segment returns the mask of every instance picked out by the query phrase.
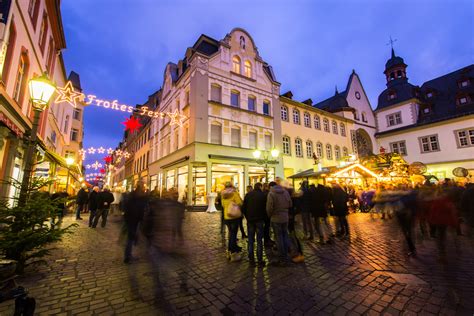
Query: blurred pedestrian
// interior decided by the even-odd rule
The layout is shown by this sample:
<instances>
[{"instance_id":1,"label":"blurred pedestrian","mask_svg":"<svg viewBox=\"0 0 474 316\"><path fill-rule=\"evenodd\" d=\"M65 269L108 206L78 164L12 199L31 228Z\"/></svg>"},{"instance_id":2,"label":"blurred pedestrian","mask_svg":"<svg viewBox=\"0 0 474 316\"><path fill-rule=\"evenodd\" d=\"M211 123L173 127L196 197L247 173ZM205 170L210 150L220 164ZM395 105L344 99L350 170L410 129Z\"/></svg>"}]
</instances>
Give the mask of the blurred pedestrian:
<instances>
[{"instance_id":1,"label":"blurred pedestrian","mask_svg":"<svg viewBox=\"0 0 474 316\"><path fill-rule=\"evenodd\" d=\"M96 215L98 206L98 201L99 191L100 191L98 186L94 186L92 191L89 195L88 203L89 205L89 213L90 211L89 218L89 227L92 227L94 219Z\"/></svg>"},{"instance_id":2,"label":"blurred pedestrian","mask_svg":"<svg viewBox=\"0 0 474 316\"><path fill-rule=\"evenodd\" d=\"M322 184L318 184L317 188L314 184L311 188L312 195L311 193L311 211L314 221L314 227L319 237L319 243L323 244L330 240L330 231L329 233L326 224L325 226L325 221L328 215L327 208L328 198L327 193L326 195L327 190Z\"/></svg>"},{"instance_id":3,"label":"blurred pedestrian","mask_svg":"<svg viewBox=\"0 0 474 316\"><path fill-rule=\"evenodd\" d=\"M313 227L311 219L311 207L313 202L312 195L314 191L310 189L309 184L308 186L308 181L302 181L301 187L300 208L305 238L309 240L313 240L314 236Z\"/></svg>"},{"instance_id":4,"label":"blurred pedestrian","mask_svg":"<svg viewBox=\"0 0 474 316\"><path fill-rule=\"evenodd\" d=\"M250 264L254 266L255 264L254 248L255 234L256 236L258 265L262 267L266 264L263 260L263 248L264 228L266 216L266 195L262 192L262 183L256 183L253 189L246 194L243 203L242 210L247 222L248 242L248 256Z\"/></svg>"},{"instance_id":5,"label":"blurred pedestrian","mask_svg":"<svg viewBox=\"0 0 474 316\"><path fill-rule=\"evenodd\" d=\"M277 243L279 254L279 260L275 263L278 265L287 265L289 261L288 252L288 234L289 208L292 207L292 201L290 195L287 190L275 182L271 182L269 185L270 189L267 199L266 210L271 222L272 227Z\"/></svg>"},{"instance_id":6,"label":"blurred pedestrian","mask_svg":"<svg viewBox=\"0 0 474 316\"><path fill-rule=\"evenodd\" d=\"M264 243L265 247L273 247L275 243L271 238L270 232L271 222L270 224L270 219L267 213L265 211L265 215L264 234ZM262 191L265 195L267 198L269 191L269 187L268 183L263 183Z\"/></svg>"},{"instance_id":7,"label":"blurred pedestrian","mask_svg":"<svg viewBox=\"0 0 474 316\"><path fill-rule=\"evenodd\" d=\"M51 199L55 202L56 208L55 214L57 218L57 222L55 222L53 217L51 222L52 226L56 225L56 224L60 225L62 222L65 213L67 208L67 199L69 196L65 189L64 189L60 188L56 193L52 194Z\"/></svg>"},{"instance_id":8,"label":"blurred pedestrian","mask_svg":"<svg viewBox=\"0 0 474 316\"><path fill-rule=\"evenodd\" d=\"M240 254L242 248L237 245L237 234L241 217L242 217L241 207L243 202L237 191L230 182L227 182L224 189L221 194L221 201L223 209L225 225L227 226L229 235L227 254L227 258L232 261L238 261L241 259Z\"/></svg>"},{"instance_id":9,"label":"blurred pedestrian","mask_svg":"<svg viewBox=\"0 0 474 316\"><path fill-rule=\"evenodd\" d=\"M468 183L461 197L461 213L465 223L468 229L467 235L471 237L474 235L474 183Z\"/></svg>"},{"instance_id":10,"label":"blurred pedestrian","mask_svg":"<svg viewBox=\"0 0 474 316\"><path fill-rule=\"evenodd\" d=\"M342 188L338 183L334 183L332 193L332 202L334 210L334 214L337 218L338 226L338 230L337 234L341 237L345 237L349 235L349 227L347 219L348 211L348 195Z\"/></svg>"},{"instance_id":11,"label":"blurred pedestrian","mask_svg":"<svg viewBox=\"0 0 474 316\"><path fill-rule=\"evenodd\" d=\"M110 210L110 214L113 215L119 215L120 210L119 209L119 204L121 200L121 197L122 193L120 188L114 188L112 192L114 199L115 200L111 203Z\"/></svg>"},{"instance_id":12,"label":"blurred pedestrian","mask_svg":"<svg viewBox=\"0 0 474 316\"><path fill-rule=\"evenodd\" d=\"M137 232L139 224L142 222L145 213L148 207L148 196L145 190L143 182L139 181L137 184L136 188L129 196L125 202L124 213L124 219L127 229L127 241L125 249L124 258L124 263L130 263L135 259L132 255L132 248L137 239Z\"/></svg>"},{"instance_id":13,"label":"blurred pedestrian","mask_svg":"<svg viewBox=\"0 0 474 316\"><path fill-rule=\"evenodd\" d=\"M108 187L105 187L103 191L98 194L98 205L95 217L92 226L92 228L96 228L97 225L100 218L102 218L101 223L101 227L103 228L105 227L107 222L107 218L112 202L114 202L114 197L112 193L110 191Z\"/></svg>"},{"instance_id":14,"label":"blurred pedestrian","mask_svg":"<svg viewBox=\"0 0 474 316\"><path fill-rule=\"evenodd\" d=\"M80 189L77 194L76 201L76 220L82 220L81 215L81 214L84 210L84 209L87 204L88 200L88 195L85 189L86 189L86 185L84 184L82 184Z\"/></svg>"}]
</instances>

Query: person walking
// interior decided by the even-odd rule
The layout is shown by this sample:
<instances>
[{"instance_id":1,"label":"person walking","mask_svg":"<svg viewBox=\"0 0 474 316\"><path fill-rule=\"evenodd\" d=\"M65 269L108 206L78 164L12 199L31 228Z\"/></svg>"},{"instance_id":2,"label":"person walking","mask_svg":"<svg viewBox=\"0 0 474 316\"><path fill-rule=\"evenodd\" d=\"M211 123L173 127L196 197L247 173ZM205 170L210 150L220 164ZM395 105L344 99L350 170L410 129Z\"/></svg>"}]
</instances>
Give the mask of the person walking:
<instances>
[{"instance_id":1,"label":"person walking","mask_svg":"<svg viewBox=\"0 0 474 316\"><path fill-rule=\"evenodd\" d=\"M327 208L328 199L326 194L327 190L321 183L317 187L313 185L310 187L311 195L311 213L313 217L314 223L314 228L319 236L319 242L322 244L326 243L326 241L329 241L330 235L325 224L325 221L328 215Z\"/></svg>"},{"instance_id":2,"label":"person walking","mask_svg":"<svg viewBox=\"0 0 474 316\"><path fill-rule=\"evenodd\" d=\"M116 188L112 190L112 195L113 193L114 200L111 204L110 209L110 214L113 215L119 215L120 211L119 210L119 204L121 200L121 197L122 193L120 188Z\"/></svg>"},{"instance_id":3,"label":"person walking","mask_svg":"<svg viewBox=\"0 0 474 316\"><path fill-rule=\"evenodd\" d=\"M247 222L248 244L248 255L249 261L252 266L255 266L254 246L255 236L256 235L258 265L262 267L266 265L263 259L263 246L264 230L266 215L266 196L262 189L262 183L256 183L253 190L248 191L244 199L242 210Z\"/></svg>"},{"instance_id":4,"label":"person walking","mask_svg":"<svg viewBox=\"0 0 474 316\"><path fill-rule=\"evenodd\" d=\"M232 261L238 261L242 258L240 256L241 248L237 244L237 234L241 217L242 217L241 208L243 202L239 194L233 185L229 182L227 182L224 189L221 194L221 201L223 209L224 215L224 222L228 229L229 236L228 245L227 258Z\"/></svg>"},{"instance_id":5,"label":"person walking","mask_svg":"<svg viewBox=\"0 0 474 316\"><path fill-rule=\"evenodd\" d=\"M84 210L84 208L86 205L88 201L88 194L85 189L87 185L83 184L82 183L81 188L78 192L76 199L76 220L82 220L81 215L81 214Z\"/></svg>"},{"instance_id":6,"label":"person walking","mask_svg":"<svg viewBox=\"0 0 474 316\"><path fill-rule=\"evenodd\" d=\"M144 184L141 181L137 183L136 189L132 192L130 194L124 202L124 219L127 229L127 239L124 256L124 263L130 263L135 259L132 255L132 250L133 244L136 242L138 226L143 219L145 212L148 207L148 196L145 190Z\"/></svg>"},{"instance_id":7,"label":"person walking","mask_svg":"<svg viewBox=\"0 0 474 316\"><path fill-rule=\"evenodd\" d=\"M89 219L89 227L92 227L94 219L94 218L96 215L97 210L98 206L98 201L99 191L100 191L98 186L95 186L92 191L89 195L88 204L89 202L89 214L90 212Z\"/></svg>"},{"instance_id":8,"label":"person walking","mask_svg":"<svg viewBox=\"0 0 474 316\"><path fill-rule=\"evenodd\" d=\"M99 193L98 198L98 205L95 217L93 223L92 228L96 228L97 225L100 218L102 218L101 223L101 227L103 228L105 227L107 222L107 218L112 202L114 202L114 197L112 193L110 191L108 187L105 187L103 191Z\"/></svg>"},{"instance_id":9,"label":"person walking","mask_svg":"<svg viewBox=\"0 0 474 316\"><path fill-rule=\"evenodd\" d=\"M271 224L277 243L279 254L279 260L274 264L286 266L289 262L288 249L288 223L289 219L288 212L290 207L292 207L292 201L290 195L287 190L275 182L269 183L270 191L267 196L266 209L267 213L270 218Z\"/></svg>"},{"instance_id":10,"label":"person walking","mask_svg":"<svg viewBox=\"0 0 474 316\"><path fill-rule=\"evenodd\" d=\"M306 239L310 240L314 240L313 226L311 220L311 210L313 189L311 191L307 181L303 181L301 185L301 189L300 206L300 210L302 219L304 234Z\"/></svg>"},{"instance_id":11,"label":"person walking","mask_svg":"<svg viewBox=\"0 0 474 316\"><path fill-rule=\"evenodd\" d=\"M334 214L337 218L338 224L338 235L341 237L345 237L349 235L349 228L347 219L348 211L348 204L347 206L348 198L348 194L343 190L339 184L335 183L333 184L332 201L334 210Z\"/></svg>"}]
</instances>

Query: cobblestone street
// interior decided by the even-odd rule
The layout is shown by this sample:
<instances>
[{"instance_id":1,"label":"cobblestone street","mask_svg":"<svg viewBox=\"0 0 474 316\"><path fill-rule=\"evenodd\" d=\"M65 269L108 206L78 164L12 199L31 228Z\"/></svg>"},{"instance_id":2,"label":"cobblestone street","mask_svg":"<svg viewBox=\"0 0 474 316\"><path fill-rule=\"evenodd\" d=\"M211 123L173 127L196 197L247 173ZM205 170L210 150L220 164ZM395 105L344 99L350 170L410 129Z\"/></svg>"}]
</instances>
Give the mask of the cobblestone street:
<instances>
[{"instance_id":1,"label":"cobblestone street","mask_svg":"<svg viewBox=\"0 0 474 316\"><path fill-rule=\"evenodd\" d=\"M142 238L135 252L140 260L130 265L123 264L123 247L119 237L121 221L119 216L110 216L110 221L105 229L98 228L94 230L87 227L87 221L82 221L73 235L66 236L48 260L50 265L27 270L26 275L17 282L29 288L31 296L37 299L37 314L98 315L141 315L186 314L199 315L266 314L348 315L365 314L410 315L415 314L472 315L474 311L474 261L472 242L462 237L455 242L454 236L448 235L447 265L438 263L435 240L417 240L418 254L417 258L407 258L403 238L393 220L372 219L368 214L350 214L351 240L337 240L333 245L321 245L315 242L304 242L306 263L287 267L272 267L258 268L250 267L246 259L238 263L229 263L225 256L224 240L220 232L220 214L187 213L184 225L186 240L179 254L166 255L168 249L162 249L157 262L147 260L148 255ZM0 315L12 315L13 302L0 304ZM72 223L72 217L67 217L64 224ZM247 244L239 240L245 250Z\"/></svg>"}]
</instances>

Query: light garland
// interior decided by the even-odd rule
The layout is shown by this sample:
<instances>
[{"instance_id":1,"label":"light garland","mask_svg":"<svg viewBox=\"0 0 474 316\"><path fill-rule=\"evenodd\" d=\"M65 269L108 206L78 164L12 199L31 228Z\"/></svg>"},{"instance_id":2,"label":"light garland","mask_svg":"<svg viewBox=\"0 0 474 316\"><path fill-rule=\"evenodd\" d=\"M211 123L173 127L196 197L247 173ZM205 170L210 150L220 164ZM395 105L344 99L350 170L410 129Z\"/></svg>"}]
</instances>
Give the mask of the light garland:
<instances>
[{"instance_id":1,"label":"light garland","mask_svg":"<svg viewBox=\"0 0 474 316\"><path fill-rule=\"evenodd\" d=\"M86 154L94 155L95 154L103 154L108 153L106 154L111 155L115 154L119 157L124 156L127 160L131 155L131 154L125 150L115 150L109 147L107 149L101 146L102 147L95 148L97 147L91 147L84 149L84 148L79 150L78 152L81 157L82 160L85 160L86 156Z\"/></svg>"},{"instance_id":2,"label":"light garland","mask_svg":"<svg viewBox=\"0 0 474 316\"><path fill-rule=\"evenodd\" d=\"M151 110L145 106L138 109L125 104L119 104L118 100L113 100L113 101L102 99L98 99L96 95L89 94L88 96L80 92L75 91L71 81L68 81L64 87L57 87L56 90L58 94L56 99L56 103L66 102L70 104L74 107L77 107L77 102L82 102L86 105L95 105L106 109L110 109L127 113L135 113L142 116L146 116L152 118L163 119L168 116L171 120L169 125L177 125L182 127L184 122L187 118L187 116L180 114L176 108L174 112L159 112Z\"/></svg>"},{"instance_id":3,"label":"light garland","mask_svg":"<svg viewBox=\"0 0 474 316\"><path fill-rule=\"evenodd\" d=\"M103 165L97 161L96 162L92 164L88 164L85 166L87 170L88 169L93 169L97 170L103 167Z\"/></svg>"}]
</instances>

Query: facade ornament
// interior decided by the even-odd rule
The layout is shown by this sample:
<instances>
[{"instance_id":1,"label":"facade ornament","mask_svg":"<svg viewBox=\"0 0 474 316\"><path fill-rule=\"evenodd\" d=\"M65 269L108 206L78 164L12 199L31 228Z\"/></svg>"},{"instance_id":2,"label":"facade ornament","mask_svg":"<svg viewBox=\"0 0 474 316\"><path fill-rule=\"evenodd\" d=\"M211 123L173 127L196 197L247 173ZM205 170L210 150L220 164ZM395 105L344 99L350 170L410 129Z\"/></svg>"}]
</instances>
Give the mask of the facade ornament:
<instances>
[{"instance_id":1,"label":"facade ornament","mask_svg":"<svg viewBox=\"0 0 474 316\"><path fill-rule=\"evenodd\" d=\"M8 128L1 126L0 129L0 150L2 149L5 144L5 141L9 133L10 133Z\"/></svg>"}]
</instances>

